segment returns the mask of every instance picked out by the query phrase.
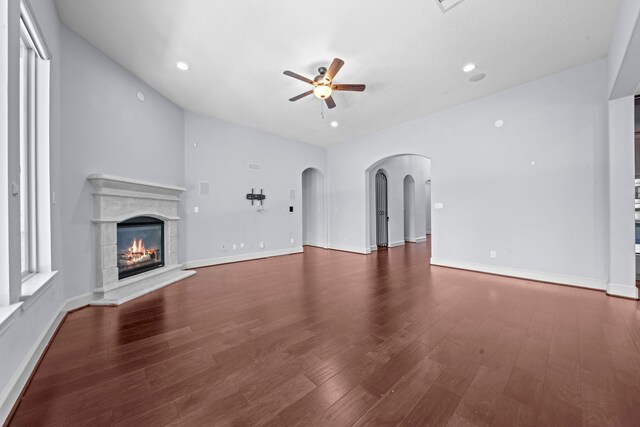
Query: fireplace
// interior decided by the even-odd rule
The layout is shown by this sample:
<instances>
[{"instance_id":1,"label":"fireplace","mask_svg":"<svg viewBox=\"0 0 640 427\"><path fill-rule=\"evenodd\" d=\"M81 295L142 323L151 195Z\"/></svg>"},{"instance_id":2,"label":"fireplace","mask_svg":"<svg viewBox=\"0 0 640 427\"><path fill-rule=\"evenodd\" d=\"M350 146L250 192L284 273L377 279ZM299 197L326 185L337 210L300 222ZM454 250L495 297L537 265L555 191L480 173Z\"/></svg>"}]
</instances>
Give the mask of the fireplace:
<instances>
[{"instance_id":1,"label":"fireplace","mask_svg":"<svg viewBox=\"0 0 640 427\"><path fill-rule=\"evenodd\" d=\"M118 305L193 275L195 271L182 270L182 266L178 262L178 221L179 195L184 192L184 188L153 183L103 174L95 174L87 177L94 187L94 219L96 238L96 286L94 292L95 298L90 305L103 306Z\"/></svg>"},{"instance_id":2,"label":"fireplace","mask_svg":"<svg viewBox=\"0 0 640 427\"><path fill-rule=\"evenodd\" d=\"M164 222L158 219L146 216L140 216L118 223L117 226L117 254L118 280L164 266Z\"/></svg>"}]
</instances>

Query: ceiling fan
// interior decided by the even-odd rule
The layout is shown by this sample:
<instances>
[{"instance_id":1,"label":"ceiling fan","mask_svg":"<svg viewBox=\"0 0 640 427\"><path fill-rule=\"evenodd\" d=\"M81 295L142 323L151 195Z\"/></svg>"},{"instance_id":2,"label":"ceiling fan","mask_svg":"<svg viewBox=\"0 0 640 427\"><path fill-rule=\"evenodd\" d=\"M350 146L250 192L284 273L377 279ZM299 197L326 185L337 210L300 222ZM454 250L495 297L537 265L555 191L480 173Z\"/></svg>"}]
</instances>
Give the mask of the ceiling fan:
<instances>
[{"instance_id":1,"label":"ceiling fan","mask_svg":"<svg viewBox=\"0 0 640 427\"><path fill-rule=\"evenodd\" d=\"M298 100L313 93L316 97L325 101L329 109L335 108L336 104L331 95L333 91L357 91L361 92L365 90L365 84L333 84L332 82L335 76L344 64L344 61L338 58L334 58L329 68L321 67L318 70L319 74L312 80L288 70L283 72L286 75L310 84L315 88L289 99L289 101L293 102Z\"/></svg>"}]
</instances>

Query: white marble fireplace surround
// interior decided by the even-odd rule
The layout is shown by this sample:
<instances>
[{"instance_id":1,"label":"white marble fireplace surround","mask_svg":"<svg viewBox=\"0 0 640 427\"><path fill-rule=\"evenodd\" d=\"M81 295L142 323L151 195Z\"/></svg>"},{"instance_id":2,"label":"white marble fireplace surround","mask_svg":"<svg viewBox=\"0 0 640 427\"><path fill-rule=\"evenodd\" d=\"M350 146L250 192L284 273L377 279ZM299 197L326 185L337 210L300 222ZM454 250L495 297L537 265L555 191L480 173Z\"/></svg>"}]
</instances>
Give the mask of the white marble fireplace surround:
<instances>
[{"instance_id":1,"label":"white marble fireplace surround","mask_svg":"<svg viewBox=\"0 0 640 427\"><path fill-rule=\"evenodd\" d=\"M129 179L103 174L93 174L87 178L94 186L94 207L96 235L96 288L94 292L95 298L90 305L118 305L195 274L195 271L184 271L178 261L177 245L178 234L177 230L179 195L184 192L184 188ZM150 216L164 221L164 266L156 269L120 280L118 279L117 256L117 223L139 216Z\"/></svg>"}]
</instances>

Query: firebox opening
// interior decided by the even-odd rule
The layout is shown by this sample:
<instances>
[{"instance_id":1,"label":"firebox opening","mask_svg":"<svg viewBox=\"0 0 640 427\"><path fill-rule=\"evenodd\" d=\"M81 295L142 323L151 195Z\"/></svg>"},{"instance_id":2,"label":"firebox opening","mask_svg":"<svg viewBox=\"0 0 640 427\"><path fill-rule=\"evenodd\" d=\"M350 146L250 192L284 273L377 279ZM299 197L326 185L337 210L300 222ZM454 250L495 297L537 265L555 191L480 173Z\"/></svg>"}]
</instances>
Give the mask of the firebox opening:
<instances>
[{"instance_id":1,"label":"firebox opening","mask_svg":"<svg viewBox=\"0 0 640 427\"><path fill-rule=\"evenodd\" d=\"M143 216L136 217L117 224L117 242L118 276L121 279L164 266L164 225L163 221L150 217Z\"/></svg>"}]
</instances>

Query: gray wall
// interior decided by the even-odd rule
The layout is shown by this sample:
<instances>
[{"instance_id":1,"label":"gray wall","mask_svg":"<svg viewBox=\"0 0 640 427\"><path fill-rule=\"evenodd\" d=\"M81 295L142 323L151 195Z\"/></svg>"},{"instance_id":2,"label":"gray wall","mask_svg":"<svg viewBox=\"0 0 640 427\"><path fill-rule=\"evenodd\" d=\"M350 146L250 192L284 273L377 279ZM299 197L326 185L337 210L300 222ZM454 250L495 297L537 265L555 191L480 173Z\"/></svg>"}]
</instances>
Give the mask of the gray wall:
<instances>
[{"instance_id":1,"label":"gray wall","mask_svg":"<svg viewBox=\"0 0 640 427\"><path fill-rule=\"evenodd\" d=\"M608 274L607 255L607 142L606 77L604 61L597 61L463 105L437 113L328 149L330 209L330 245L364 251L367 246L367 233L362 221L367 206L366 171L375 161L397 154L413 153L431 158L432 203L444 203L444 209L432 211L432 251L435 258L591 279L603 284ZM494 121L504 119L504 128L495 128ZM488 257L491 250L497 251L497 259Z\"/></svg>"},{"instance_id":2,"label":"gray wall","mask_svg":"<svg viewBox=\"0 0 640 427\"><path fill-rule=\"evenodd\" d=\"M187 265L203 265L215 263L231 258L260 256L266 253L280 252L302 247L302 223L301 206L302 172L311 166L325 173L326 150L321 147L300 143L187 111L185 115L185 181L188 190L182 198L183 217L187 220L182 222L180 248L182 261L187 261ZM252 189L264 189L266 196L263 212L258 212L258 205L252 206L245 196ZM198 186L201 181L210 182L210 196L199 195ZM248 163L258 164L261 169L249 169ZM289 204L294 204L294 215L288 213ZM295 200L290 200L290 189L295 191ZM264 250L259 247L259 242L264 242ZM195 207L199 209L198 213L193 212Z\"/></svg>"},{"instance_id":3,"label":"gray wall","mask_svg":"<svg viewBox=\"0 0 640 427\"><path fill-rule=\"evenodd\" d=\"M86 179L89 174L102 173L166 184L180 186L184 184L183 111L67 28L62 28L63 51L62 74L62 86L64 94L62 102L62 148L63 190L57 200L64 208L63 215L65 280L69 296L92 291L95 283L95 236L92 222L93 210L92 186ZM145 102L140 102L136 96L139 90L145 95Z\"/></svg>"}]
</instances>

